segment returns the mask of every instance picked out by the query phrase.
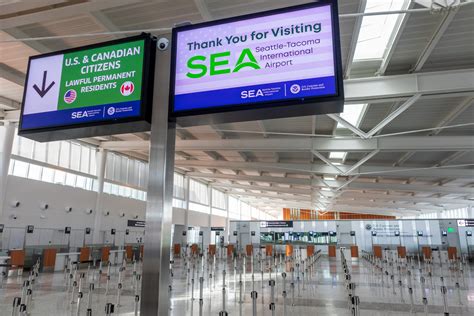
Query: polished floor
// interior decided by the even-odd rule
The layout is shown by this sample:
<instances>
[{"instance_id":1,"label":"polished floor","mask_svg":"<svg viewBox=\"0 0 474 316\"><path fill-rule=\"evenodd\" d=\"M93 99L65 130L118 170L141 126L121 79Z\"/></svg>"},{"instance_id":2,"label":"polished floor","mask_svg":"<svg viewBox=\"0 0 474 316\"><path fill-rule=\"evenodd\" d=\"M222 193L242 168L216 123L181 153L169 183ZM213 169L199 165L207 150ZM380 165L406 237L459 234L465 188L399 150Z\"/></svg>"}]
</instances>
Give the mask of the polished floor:
<instances>
[{"instance_id":1,"label":"polished floor","mask_svg":"<svg viewBox=\"0 0 474 316\"><path fill-rule=\"evenodd\" d=\"M274 315L351 315L353 305L349 303L347 283L355 283L354 294L360 298L359 315L444 315L445 300L449 315L474 315L474 264L428 264L389 262L373 262L363 259L347 261L347 271L352 279L347 282L341 259L330 259L324 256L304 261L297 259L291 261L278 258L259 260L257 255L254 260L232 259L203 260L178 258L174 260L170 310L170 315L217 315L224 310L230 315L253 315L255 305L256 315L273 315L269 305L274 301ZM82 285L84 295L79 305L77 296L78 288L73 287L68 275L64 273L40 273L32 288L32 300L28 307L29 315L86 315L88 301L89 283L95 284L91 299L93 315L104 315L107 302L115 305L114 315L135 315L136 274L140 274L139 264L135 269L129 263L121 273L119 267L111 267L108 292L106 268L99 282L98 271L84 269L75 273L78 284L81 272L85 273ZM28 278L26 271L23 277L13 276L3 279L0 290L0 315L12 315L12 305L14 298L21 295L22 284ZM226 269L225 292L225 307L223 307L223 273ZM200 286L199 279L203 277L202 304L200 304ZM123 286L119 299L117 286L119 276ZM274 300L269 280L275 280ZM252 290L258 294L254 305L251 296ZM447 290L445 297L441 290L444 284ZM424 295L427 299L426 311L423 302ZM413 288L412 299L409 293L409 287ZM284 283L282 272L286 272L286 278ZM425 280L424 285L420 282L422 276ZM287 296L283 298L284 286ZM261 267L264 271L262 281ZM117 309L118 298L120 303Z\"/></svg>"}]
</instances>

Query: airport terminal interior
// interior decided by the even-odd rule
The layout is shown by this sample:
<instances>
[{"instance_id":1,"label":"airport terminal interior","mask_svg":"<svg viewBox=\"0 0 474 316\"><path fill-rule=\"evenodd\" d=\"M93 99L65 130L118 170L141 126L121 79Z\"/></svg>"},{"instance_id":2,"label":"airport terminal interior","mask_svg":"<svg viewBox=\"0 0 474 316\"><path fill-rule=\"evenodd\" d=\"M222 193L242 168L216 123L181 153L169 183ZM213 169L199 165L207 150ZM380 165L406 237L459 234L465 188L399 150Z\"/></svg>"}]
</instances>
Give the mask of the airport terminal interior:
<instances>
[{"instance_id":1,"label":"airport terminal interior","mask_svg":"<svg viewBox=\"0 0 474 316\"><path fill-rule=\"evenodd\" d=\"M412 315L474 315L474 36L474 0L34 0L4 0L0 2L0 315L119 315L226 316L349 315L353 316Z\"/></svg>"}]
</instances>

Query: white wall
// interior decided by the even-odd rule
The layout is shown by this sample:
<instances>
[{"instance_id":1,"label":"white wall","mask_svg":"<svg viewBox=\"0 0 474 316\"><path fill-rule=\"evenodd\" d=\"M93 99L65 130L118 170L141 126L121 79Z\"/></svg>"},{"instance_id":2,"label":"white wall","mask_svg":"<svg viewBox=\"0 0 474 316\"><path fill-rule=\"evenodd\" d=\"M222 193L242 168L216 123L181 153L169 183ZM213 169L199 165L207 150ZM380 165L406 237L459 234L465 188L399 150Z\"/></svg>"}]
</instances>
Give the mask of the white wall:
<instances>
[{"instance_id":1,"label":"white wall","mask_svg":"<svg viewBox=\"0 0 474 316\"><path fill-rule=\"evenodd\" d=\"M81 246L84 238L83 232L85 228L94 226L95 204L97 193L76 188L27 179L13 176L9 176L4 211L0 223L5 224L6 229L2 236L4 246L12 245L16 248L22 247L24 238L24 230L27 225L35 225L35 233L27 236L28 245L55 243L66 244L68 239L60 231L67 226L71 226L73 231L71 244ZM104 194L103 210L109 211L111 215L103 217L101 231L104 231L104 242L112 242L113 238L109 233L112 228L117 229L116 245L122 244L125 237L124 233L127 228L127 220L132 219L138 214L138 220L145 220L146 202L113 195ZM208 214L193 211L189 211L189 226L197 226L206 227L208 223ZM185 225L185 209L173 208L173 224ZM134 242L138 236L143 234L143 229L137 228L130 228L130 235L126 237L128 242ZM226 218L218 216L212 216L212 226L225 226ZM47 203L50 207L46 210L40 209L43 203ZM11 206L14 201L20 201L20 207ZM72 207L72 212L66 213L65 207ZM86 209L93 209L93 214L86 214ZM122 212L126 213L125 217L119 217ZM15 215L18 219L13 219L11 215Z\"/></svg>"}]
</instances>

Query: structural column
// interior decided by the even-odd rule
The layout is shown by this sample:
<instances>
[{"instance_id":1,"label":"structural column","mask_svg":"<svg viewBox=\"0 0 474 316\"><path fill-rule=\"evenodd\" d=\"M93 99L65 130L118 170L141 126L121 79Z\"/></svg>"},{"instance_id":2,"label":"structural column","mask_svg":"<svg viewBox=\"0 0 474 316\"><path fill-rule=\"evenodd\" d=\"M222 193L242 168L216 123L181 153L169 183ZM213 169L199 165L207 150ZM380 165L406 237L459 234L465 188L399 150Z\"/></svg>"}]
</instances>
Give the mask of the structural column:
<instances>
[{"instance_id":1,"label":"structural column","mask_svg":"<svg viewBox=\"0 0 474 316\"><path fill-rule=\"evenodd\" d=\"M94 212L93 242L91 243L96 244L101 243L100 236L101 221L103 216L102 212L103 196L103 192L105 176L105 171L107 156L107 151L101 148L100 148L96 155L96 159L98 188Z\"/></svg>"},{"instance_id":2,"label":"structural column","mask_svg":"<svg viewBox=\"0 0 474 316\"><path fill-rule=\"evenodd\" d=\"M13 123L5 121L3 129L4 129L3 133L0 133L0 189L0 222L3 215L4 210L6 202L6 195L9 165L11 156L14 138L15 131L15 127Z\"/></svg>"},{"instance_id":3,"label":"structural column","mask_svg":"<svg viewBox=\"0 0 474 316\"><path fill-rule=\"evenodd\" d=\"M157 51L156 59L153 102L153 109L151 129L148 190L147 199L145 237L140 311L140 315L153 316L164 316L169 315L170 291L170 263L173 189L176 124L168 121L169 85L169 80L171 53L169 49L164 51Z\"/></svg>"}]
</instances>

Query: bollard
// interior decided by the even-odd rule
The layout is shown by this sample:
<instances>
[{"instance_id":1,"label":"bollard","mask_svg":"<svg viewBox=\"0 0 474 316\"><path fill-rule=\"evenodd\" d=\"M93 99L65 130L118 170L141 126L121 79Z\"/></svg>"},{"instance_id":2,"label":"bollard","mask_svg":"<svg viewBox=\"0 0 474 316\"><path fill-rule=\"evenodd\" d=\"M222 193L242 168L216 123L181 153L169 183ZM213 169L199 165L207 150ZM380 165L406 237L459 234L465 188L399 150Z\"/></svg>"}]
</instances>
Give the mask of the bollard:
<instances>
[{"instance_id":1,"label":"bollard","mask_svg":"<svg viewBox=\"0 0 474 316\"><path fill-rule=\"evenodd\" d=\"M251 293L252 305L252 316L256 316L257 314L257 293L256 291L252 291Z\"/></svg>"},{"instance_id":2,"label":"bollard","mask_svg":"<svg viewBox=\"0 0 474 316\"><path fill-rule=\"evenodd\" d=\"M272 316L276 315L275 314L275 280L269 280L269 285L271 289L271 301L269 305L269 308L272 312Z\"/></svg>"},{"instance_id":3,"label":"bollard","mask_svg":"<svg viewBox=\"0 0 474 316\"><path fill-rule=\"evenodd\" d=\"M107 303L105 307L105 314L108 315L112 315L114 312L114 305L111 303Z\"/></svg>"}]
</instances>

